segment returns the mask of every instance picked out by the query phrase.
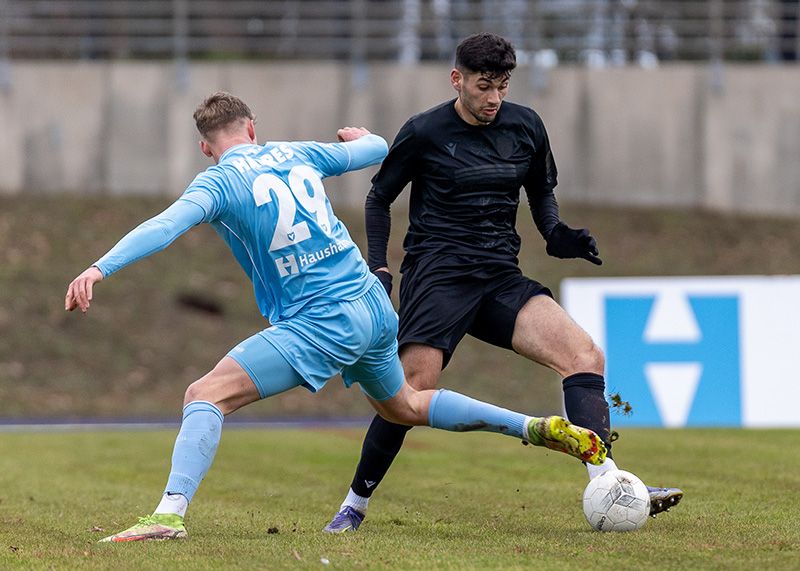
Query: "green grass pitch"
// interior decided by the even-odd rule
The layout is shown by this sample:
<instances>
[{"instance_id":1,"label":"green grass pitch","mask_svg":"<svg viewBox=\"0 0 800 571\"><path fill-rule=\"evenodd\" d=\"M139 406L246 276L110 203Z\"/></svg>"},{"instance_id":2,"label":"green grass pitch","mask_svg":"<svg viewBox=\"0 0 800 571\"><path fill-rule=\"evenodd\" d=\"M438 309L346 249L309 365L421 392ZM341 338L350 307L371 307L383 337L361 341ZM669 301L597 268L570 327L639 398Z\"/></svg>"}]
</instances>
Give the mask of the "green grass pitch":
<instances>
[{"instance_id":1,"label":"green grass pitch","mask_svg":"<svg viewBox=\"0 0 800 571\"><path fill-rule=\"evenodd\" d=\"M362 430L226 430L214 464L187 514L188 541L113 545L95 543L99 538L133 524L136 517L152 512L166 478L175 431L48 433L0 433L0 568L53 569L739 569L797 569L800 564L798 493L800 486L799 430L625 430L615 449L619 464L650 483L682 486L686 493L683 503L632 534L593 533L583 519L580 501L586 477L584 468L568 457L493 434L450 434L415 428L397 462L373 500L367 520L357 534L331 537L320 532L346 492L360 447Z\"/></svg>"}]
</instances>

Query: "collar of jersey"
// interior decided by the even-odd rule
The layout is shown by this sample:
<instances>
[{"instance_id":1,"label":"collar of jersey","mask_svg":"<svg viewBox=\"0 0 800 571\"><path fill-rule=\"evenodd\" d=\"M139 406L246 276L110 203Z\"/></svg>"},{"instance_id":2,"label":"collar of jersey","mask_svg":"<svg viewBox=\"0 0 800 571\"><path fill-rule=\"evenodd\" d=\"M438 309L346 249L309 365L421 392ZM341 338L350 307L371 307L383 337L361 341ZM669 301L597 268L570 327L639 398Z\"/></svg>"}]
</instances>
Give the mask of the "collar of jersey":
<instances>
[{"instance_id":1,"label":"collar of jersey","mask_svg":"<svg viewBox=\"0 0 800 571\"><path fill-rule=\"evenodd\" d=\"M238 144L231 147L226 150L220 157L219 162L221 162L226 159L229 154L233 152L233 151L242 147L251 146L255 144L251 143L241 143L243 144Z\"/></svg>"}]
</instances>

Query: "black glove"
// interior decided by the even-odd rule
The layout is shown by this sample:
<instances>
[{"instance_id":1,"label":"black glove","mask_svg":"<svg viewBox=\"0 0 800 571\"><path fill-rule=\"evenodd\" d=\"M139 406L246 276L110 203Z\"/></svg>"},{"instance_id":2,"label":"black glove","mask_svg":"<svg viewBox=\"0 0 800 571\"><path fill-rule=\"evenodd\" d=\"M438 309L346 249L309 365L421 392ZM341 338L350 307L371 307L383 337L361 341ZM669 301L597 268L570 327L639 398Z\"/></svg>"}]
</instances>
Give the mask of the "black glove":
<instances>
[{"instance_id":1,"label":"black glove","mask_svg":"<svg viewBox=\"0 0 800 571\"><path fill-rule=\"evenodd\" d=\"M547 239L546 252L551 256L564 259L575 258L583 258L596 265L601 265L602 261L598 256L597 244L595 238L591 236L588 229L572 229L562 222L559 222L553 229Z\"/></svg>"},{"instance_id":2,"label":"black glove","mask_svg":"<svg viewBox=\"0 0 800 571\"><path fill-rule=\"evenodd\" d=\"M392 274L387 271L381 270L373 272L378 279L388 295L391 296L392 288L392 283L393 279Z\"/></svg>"}]
</instances>

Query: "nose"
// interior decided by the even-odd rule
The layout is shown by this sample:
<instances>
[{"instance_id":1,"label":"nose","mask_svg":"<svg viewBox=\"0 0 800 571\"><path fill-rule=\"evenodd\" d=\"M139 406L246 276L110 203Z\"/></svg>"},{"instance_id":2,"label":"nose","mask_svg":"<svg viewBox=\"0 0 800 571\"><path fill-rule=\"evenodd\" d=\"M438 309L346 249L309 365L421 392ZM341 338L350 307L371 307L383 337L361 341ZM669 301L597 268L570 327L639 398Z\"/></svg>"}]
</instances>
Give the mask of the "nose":
<instances>
[{"instance_id":1,"label":"nose","mask_svg":"<svg viewBox=\"0 0 800 571\"><path fill-rule=\"evenodd\" d=\"M489 91L488 103L492 105L497 105L501 102L502 98L500 91L501 90L495 89Z\"/></svg>"}]
</instances>

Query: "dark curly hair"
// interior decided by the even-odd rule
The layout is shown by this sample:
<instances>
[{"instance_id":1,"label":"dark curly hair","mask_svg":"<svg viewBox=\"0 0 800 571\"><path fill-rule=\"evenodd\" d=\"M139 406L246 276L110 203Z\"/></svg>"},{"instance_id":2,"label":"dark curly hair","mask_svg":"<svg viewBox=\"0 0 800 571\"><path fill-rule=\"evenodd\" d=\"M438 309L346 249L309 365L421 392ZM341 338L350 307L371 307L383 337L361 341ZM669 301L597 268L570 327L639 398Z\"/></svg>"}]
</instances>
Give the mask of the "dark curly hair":
<instances>
[{"instance_id":1,"label":"dark curly hair","mask_svg":"<svg viewBox=\"0 0 800 571\"><path fill-rule=\"evenodd\" d=\"M456 52L455 67L463 71L476 72L488 75L493 78L500 77L508 77L516 66L516 56L514 47L509 41L497 35L489 33L479 33L467 37L458 45Z\"/></svg>"}]
</instances>

